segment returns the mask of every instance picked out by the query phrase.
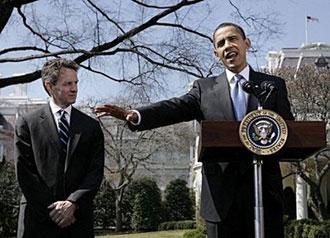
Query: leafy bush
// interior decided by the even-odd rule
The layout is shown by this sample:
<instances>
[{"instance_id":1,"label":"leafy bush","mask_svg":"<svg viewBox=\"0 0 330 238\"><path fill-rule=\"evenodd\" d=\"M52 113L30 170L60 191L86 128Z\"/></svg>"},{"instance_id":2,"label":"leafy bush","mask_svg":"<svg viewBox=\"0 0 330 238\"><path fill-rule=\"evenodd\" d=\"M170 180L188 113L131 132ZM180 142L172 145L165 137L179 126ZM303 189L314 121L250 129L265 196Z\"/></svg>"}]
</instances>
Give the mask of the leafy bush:
<instances>
[{"instance_id":1,"label":"leafy bush","mask_svg":"<svg viewBox=\"0 0 330 238\"><path fill-rule=\"evenodd\" d=\"M113 189L111 187L108 181L104 180L94 200L94 204L95 208L94 211L94 225L95 227L99 227L105 229L115 225L116 213L115 197L115 193Z\"/></svg>"},{"instance_id":2,"label":"leafy bush","mask_svg":"<svg viewBox=\"0 0 330 238\"><path fill-rule=\"evenodd\" d=\"M127 193L127 198L131 208L132 208L131 215L131 226L134 230L139 231L146 231L157 230L158 226L161 221L161 193L154 179L148 178L142 178L133 182L129 187Z\"/></svg>"},{"instance_id":3,"label":"leafy bush","mask_svg":"<svg viewBox=\"0 0 330 238\"><path fill-rule=\"evenodd\" d=\"M330 221L319 222L315 220L305 219L301 219L303 220L296 220L290 221L286 227L286 233L285 237L288 238L329 238L330 236Z\"/></svg>"},{"instance_id":4,"label":"leafy bush","mask_svg":"<svg viewBox=\"0 0 330 238\"><path fill-rule=\"evenodd\" d=\"M166 212L165 219L168 221L191 220L193 219L194 215L194 205L192 197L190 191L185 180L177 179L170 182L170 184L166 187L165 192L165 199L164 203L165 209L165 214Z\"/></svg>"},{"instance_id":5,"label":"leafy bush","mask_svg":"<svg viewBox=\"0 0 330 238\"><path fill-rule=\"evenodd\" d=\"M196 222L192 220L186 220L184 221L176 221L164 222L159 225L158 230L172 230L189 229L195 229L196 227Z\"/></svg>"},{"instance_id":6,"label":"leafy bush","mask_svg":"<svg viewBox=\"0 0 330 238\"><path fill-rule=\"evenodd\" d=\"M16 181L15 171L13 166L5 161L0 164L0 218L1 216L0 223L0 237L8 237L13 235L16 233L18 216L19 210L19 202L20 194L18 185Z\"/></svg>"}]
</instances>

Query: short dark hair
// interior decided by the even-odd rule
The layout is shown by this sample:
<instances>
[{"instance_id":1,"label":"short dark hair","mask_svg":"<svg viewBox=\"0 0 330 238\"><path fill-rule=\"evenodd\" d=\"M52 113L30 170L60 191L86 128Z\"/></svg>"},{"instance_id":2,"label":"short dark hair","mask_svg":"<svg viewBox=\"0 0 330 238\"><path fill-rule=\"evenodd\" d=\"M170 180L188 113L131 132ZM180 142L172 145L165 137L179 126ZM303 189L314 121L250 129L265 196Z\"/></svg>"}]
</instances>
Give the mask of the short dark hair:
<instances>
[{"instance_id":1,"label":"short dark hair","mask_svg":"<svg viewBox=\"0 0 330 238\"><path fill-rule=\"evenodd\" d=\"M212 38L214 43L214 41L215 33L221 28L227 27L230 26L234 27L237 30L244 40L246 39L246 35L242 27L234 23L230 22L224 22L218 25L213 33L213 37Z\"/></svg>"},{"instance_id":2,"label":"short dark hair","mask_svg":"<svg viewBox=\"0 0 330 238\"><path fill-rule=\"evenodd\" d=\"M57 59L50 60L45 63L42 68L41 73L43 84L44 87L47 93L50 94L49 93L45 86L45 81L48 81L54 85L55 85L59 77L61 68L67 68L75 70L77 72L79 68L79 65L75 62L74 61L63 58L55 58Z\"/></svg>"}]
</instances>

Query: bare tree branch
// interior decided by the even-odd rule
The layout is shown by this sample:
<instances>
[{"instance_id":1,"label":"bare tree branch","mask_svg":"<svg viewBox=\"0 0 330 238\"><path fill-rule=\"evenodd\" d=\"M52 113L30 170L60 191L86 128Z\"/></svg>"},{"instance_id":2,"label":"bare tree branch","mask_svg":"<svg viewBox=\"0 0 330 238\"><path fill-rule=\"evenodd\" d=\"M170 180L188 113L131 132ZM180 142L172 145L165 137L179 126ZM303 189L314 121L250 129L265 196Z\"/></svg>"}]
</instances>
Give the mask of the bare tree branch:
<instances>
[{"instance_id":1,"label":"bare tree branch","mask_svg":"<svg viewBox=\"0 0 330 238\"><path fill-rule=\"evenodd\" d=\"M186 31L197 35L208 40L212 43L213 43L213 42L212 38L206 35L194 30L188 28L183 26L184 25L178 24L169 23L161 22L157 22L156 25L163 26L168 26L182 29Z\"/></svg>"},{"instance_id":2,"label":"bare tree branch","mask_svg":"<svg viewBox=\"0 0 330 238\"><path fill-rule=\"evenodd\" d=\"M44 53L48 53L50 52L46 50L38 47L32 46L21 46L19 47L14 47L5 49L0 51L0 55L1 55L12 52L23 51L39 51Z\"/></svg>"},{"instance_id":3,"label":"bare tree branch","mask_svg":"<svg viewBox=\"0 0 330 238\"><path fill-rule=\"evenodd\" d=\"M166 9L174 7L175 5L166 6L162 6L152 5L141 2L137 0L130 0L133 2L144 7L150 8L161 9Z\"/></svg>"}]
</instances>

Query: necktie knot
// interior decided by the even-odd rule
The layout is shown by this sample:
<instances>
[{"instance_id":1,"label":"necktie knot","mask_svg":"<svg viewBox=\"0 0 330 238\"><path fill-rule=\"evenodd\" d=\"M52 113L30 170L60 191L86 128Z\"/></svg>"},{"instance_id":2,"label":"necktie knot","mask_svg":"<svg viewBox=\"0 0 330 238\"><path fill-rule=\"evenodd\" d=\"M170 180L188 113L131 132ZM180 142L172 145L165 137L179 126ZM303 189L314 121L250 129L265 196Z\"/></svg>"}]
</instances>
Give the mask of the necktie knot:
<instances>
[{"instance_id":1,"label":"necktie knot","mask_svg":"<svg viewBox=\"0 0 330 238\"><path fill-rule=\"evenodd\" d=\"M246 81L244 77L242 75L238 74L234 76L235 84L240 83L238 84L242 84L245 80Z\"/></svg>"}]
</instances>

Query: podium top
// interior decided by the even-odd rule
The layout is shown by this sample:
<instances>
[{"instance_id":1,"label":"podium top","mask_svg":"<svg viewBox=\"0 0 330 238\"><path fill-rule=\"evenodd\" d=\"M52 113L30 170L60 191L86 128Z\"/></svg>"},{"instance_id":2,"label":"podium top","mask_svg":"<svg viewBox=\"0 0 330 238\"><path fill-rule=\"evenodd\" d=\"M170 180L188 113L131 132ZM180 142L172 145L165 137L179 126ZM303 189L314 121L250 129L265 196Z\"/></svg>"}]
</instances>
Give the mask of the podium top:
<instances>
[{"instance_id":1,"label":"podium top","mask_svg":"<svg viewBox=\"0 0 330 238\"><path fill-rule=\"evenodd\" d=\"M253 154L247 150L241 142L239 136L239 126L240 122L234 121L202 121L201 123L199 152L199 161L221 161L225 162L242 160L246 158L252 158ZM288 128L288 138L284 147L280 151L273 155L267 156L267 160L274 156L284 162L294 162L300 161L322 148L326 146L326 131L325 129L326 123L322 121L286 121Z\"/></svg>"}]
</instances>

